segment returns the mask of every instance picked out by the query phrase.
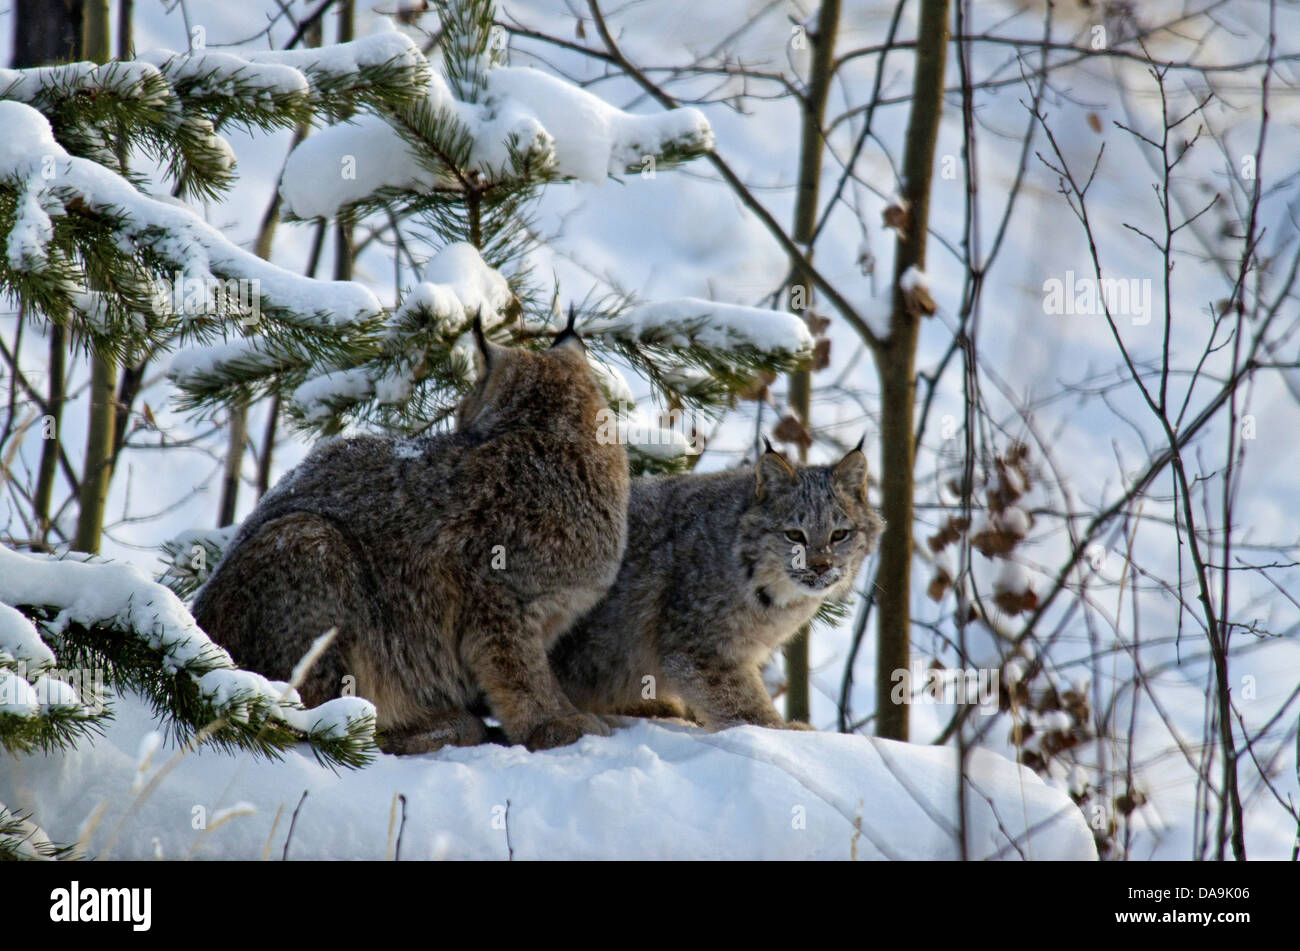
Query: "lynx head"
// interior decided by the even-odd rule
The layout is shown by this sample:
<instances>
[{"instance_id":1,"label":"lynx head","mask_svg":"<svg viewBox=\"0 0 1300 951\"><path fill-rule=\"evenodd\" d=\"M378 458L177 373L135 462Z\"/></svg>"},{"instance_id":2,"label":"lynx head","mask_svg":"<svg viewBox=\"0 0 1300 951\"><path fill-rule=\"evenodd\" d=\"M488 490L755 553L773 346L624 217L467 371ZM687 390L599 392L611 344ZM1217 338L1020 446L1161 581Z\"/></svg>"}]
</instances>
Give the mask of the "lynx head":
<instances>
[{"instance_id":1,"label":"lynx head","mask_svg":"<svg viewBox=\"0 0 1300 951\"><path fill-rule=\"evenodd\" d=\"M502 426L558 431L572 430L576 434L594 434L596 414L607 406L587 362L585 347L573 328L574 314L571 308L568 326L558 334L549 349L538 352L523 348L504 347L487 340L477 314L473 326L477 349L478 379L473 389L462 401L457 412L458 428L490 432Z\"/></svg>"},{"instance_id":2,"label":"lynx head","mask_svg":"<svg viewBox=\"0 0 1300 951\"><path fill-rule=\"evenodd\" d=\"M839 597L845 595L866 556L874 549L885 523L867 501L867 462L861 442L835 465L796 467L768 446L755 468L754 497L741 525L755 563L754 580L783 602L802 597Z\"/></svg>"}]
</instances>

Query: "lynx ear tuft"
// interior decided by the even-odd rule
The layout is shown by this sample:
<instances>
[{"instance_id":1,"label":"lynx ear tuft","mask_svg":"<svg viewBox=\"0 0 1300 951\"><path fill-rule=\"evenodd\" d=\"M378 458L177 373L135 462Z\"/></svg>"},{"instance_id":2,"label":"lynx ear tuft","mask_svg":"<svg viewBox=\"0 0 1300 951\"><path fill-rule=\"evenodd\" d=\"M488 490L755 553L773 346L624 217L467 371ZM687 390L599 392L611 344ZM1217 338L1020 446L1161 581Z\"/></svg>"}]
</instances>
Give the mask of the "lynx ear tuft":
<instances>
[{"instance_id":1,"label":"lynx ear tuft","mask_svg":"<svg viewBox=\"0 0 1300 951\"><path fill-rule=\"evenodd\" d=\"M799 480L798 471L780 454L773 450L769 440L764 436L765 451L758 461L755 473L755 494L758 501L764 500L773 489L793 487Z\"/></svg>"},{"instance_id":2,"label":"lynx ear tuft","mask_svg":"<svg viewBox=\"0 0 1300 951\"><path fill-rule=\"evenodd\" d=\"M865 504L867 499L868 462L863 451L865 434L857 445L844 456L835 466L832 471L833 480L836 485Z\"/></svg>"},{"instance_id":3,"label":"lynx ear tuft","mask_svg":"<svg viewBox=\"0 0 1300 951\"><path fill-rule=\"evenodd\" d=\"M574 305L570 304L567 323L564 329L557 334L552 344L552 348L563 346L576 346L580 349L585 350L585 346L575 329L576 321L576 309Z\"/></svg>"}]
</instances>

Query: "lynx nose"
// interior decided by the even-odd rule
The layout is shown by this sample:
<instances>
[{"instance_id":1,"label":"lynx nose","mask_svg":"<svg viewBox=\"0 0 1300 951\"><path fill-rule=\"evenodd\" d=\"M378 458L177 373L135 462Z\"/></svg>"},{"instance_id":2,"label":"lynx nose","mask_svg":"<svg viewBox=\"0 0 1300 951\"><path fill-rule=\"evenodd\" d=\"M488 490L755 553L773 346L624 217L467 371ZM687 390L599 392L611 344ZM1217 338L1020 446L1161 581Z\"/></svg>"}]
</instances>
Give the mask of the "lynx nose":
<instances>
[{"instance_id":1,"label":"lynx nose","mask_svg":"<svg viewBox=\"0 0 1300 951\"><path fill-rule=\"evenodd\" d=\"M818 574L824 574L832 568L833 560L826 556L818 556L810 559L808 564L810 568Z\"/></svg>"}]
</instances>

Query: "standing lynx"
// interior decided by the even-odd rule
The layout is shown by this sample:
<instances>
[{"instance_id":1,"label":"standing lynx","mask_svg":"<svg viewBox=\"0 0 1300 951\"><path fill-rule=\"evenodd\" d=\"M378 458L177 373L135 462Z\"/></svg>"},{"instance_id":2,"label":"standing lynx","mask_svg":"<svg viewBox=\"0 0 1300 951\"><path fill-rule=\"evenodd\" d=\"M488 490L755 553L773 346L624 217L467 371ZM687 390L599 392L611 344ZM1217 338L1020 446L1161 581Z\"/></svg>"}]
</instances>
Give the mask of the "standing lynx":
<instances>
[{"instance_id":1,"label":"standing lynx","mask_svg":"<svg viewBox=\"0 0 1300 951\"><path fill-rule=\"evenodd\" d=\"M310 707L340 693L351 674L356 693L376 703L383 747L390 752L425 752L446 744L473 745L487 736L480 714L495 714L510 740L537 750L569 744L586 734L609 735L601 719L576 710L556 683L545 651L576 617L594 605L615 578L624 548L628 475L625 449L597 443L597 413L606 408L578 337L567 329L545 353L488 344L475 322L481 365L480 381L459 407L457 432L410 439L358 436L321 445L259 502L194 605L195 620L242 665L285 681L314 638L337 626L338 636L309 673L299 692Z\"/></svg>"},{"instance_id":2,"label":"standing lynx","mask_svg":"<svg viewBox=\"0 0 1300 951\"><path fill-rule=\"evenodd\" d=\"M627 552L617 580L603 600L554 645L550 660L565 691L581 709L602 713L691 716L713 730L741 724L805 727L786 723L774 707L759 672L771 653L811 619L826 599L845 596L884 525L867 501L867 463L859 445L834 466L794 467L769 447L754 469L703 475L684 475L634 480L629 503Z\"/></svg>"}]
</instances>

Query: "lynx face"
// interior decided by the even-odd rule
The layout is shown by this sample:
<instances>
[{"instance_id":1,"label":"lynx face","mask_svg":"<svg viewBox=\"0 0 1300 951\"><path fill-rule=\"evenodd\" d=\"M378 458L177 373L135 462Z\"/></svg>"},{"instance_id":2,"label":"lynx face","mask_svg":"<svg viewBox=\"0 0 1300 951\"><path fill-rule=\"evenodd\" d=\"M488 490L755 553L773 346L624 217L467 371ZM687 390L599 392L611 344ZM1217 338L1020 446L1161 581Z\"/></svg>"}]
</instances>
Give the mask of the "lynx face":
<instances>
[{"instance_id":1,"label":"lynx face","mask_svg":"<svg viewBox=\"0 0 1300 951\"><path fill-rule=\"evenodd\" d=\"M884 523L866 501L866 457L856 448L833 467L811 467L797 470L776 453L768 452L760 460L756 476L756 503L747 520L761 551L758 570L786 599L796 597L839 597L846 592L866 556L875 548Z\"/></svg>"}]
</instances>

